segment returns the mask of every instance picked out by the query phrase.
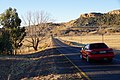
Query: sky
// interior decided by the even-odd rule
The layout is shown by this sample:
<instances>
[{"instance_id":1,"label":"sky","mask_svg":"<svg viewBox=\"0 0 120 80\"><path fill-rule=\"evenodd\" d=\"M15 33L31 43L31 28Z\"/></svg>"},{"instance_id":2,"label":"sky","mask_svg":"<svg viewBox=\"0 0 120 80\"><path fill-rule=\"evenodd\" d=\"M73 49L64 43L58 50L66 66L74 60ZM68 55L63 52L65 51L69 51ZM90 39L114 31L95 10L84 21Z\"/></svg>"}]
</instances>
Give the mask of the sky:
<instances>
[{"instance_id":1,"label":"sky","mask_svg":"<svg viewBox=\"0 0 120 80\"><path fill-rule=\"evenodd\" d=\"M114 10L120 9L120 0L0 0L0 14L4 12L4 11L10 7L15 8L16 8L18 13L20 17L30 11L32 12L37 11L41 11L41 10L46 12L49 13L51 18L54 19L55 22L67 22L71 20L77 19L80 15L81 14L93 12L99 12L104 13Z\"/></svg>"}]
</instances>

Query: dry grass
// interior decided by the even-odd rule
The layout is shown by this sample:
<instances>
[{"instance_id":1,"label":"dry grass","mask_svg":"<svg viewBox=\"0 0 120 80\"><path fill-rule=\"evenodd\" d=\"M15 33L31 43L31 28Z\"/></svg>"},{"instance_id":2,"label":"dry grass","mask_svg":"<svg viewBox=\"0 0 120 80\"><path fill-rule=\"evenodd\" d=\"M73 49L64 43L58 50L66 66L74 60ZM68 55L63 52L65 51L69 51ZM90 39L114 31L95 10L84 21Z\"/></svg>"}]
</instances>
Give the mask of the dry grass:
<instances>
[{"instance_id":1,"label":"dry grass","mask_svg":"<svg viewBox=\"0 0 120 80\"><path fill-rule=\"evenodd\" d=\"M38 47L38 51L36 51L32 48L34 47L28 47L31 46L31 43L27 41L27 40L31 41L31 38L25 38L23 41L23 46L21 48L17 50L17 54L29 54L33 53L44 50L45 49L49 47L50 47L51 42L50 39L51 38L47 38L41 41L40 42Z\"/></svg>"},{"instance_id":2,"label":"dry grass","mask_svg":"<svg viewBox=\"0 0 120 80\"><path fill-rule=\"evenodd\" d=\"M84 36L75 36L63 37L59 37L63 40L65 40L75 42L84 44L96 42L102 42L102 37L101 35L88 35ZM104 39L103 43L104 42L110 47L115 49L120 50L120 35L104 35L104 37L103 35Z\"/></svg>"}]
</instances>

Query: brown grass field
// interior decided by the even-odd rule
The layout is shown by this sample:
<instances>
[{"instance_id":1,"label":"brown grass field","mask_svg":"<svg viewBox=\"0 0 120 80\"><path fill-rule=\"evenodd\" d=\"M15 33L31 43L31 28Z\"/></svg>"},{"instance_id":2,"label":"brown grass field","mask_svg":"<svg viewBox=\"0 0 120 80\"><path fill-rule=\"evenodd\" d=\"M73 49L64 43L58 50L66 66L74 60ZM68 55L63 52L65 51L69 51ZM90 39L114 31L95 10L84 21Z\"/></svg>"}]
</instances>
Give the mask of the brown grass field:
<instances>
[{"instance_id":1,"label":"brown grass field","mask_svg":"<svg viewBox=\"0 0 120 80\"><path fill-rule=\"evenodd\" d=\"M64 40L72 42L76 42L82 44L80 43L84 44L98 42L103 42L107 44L110 48L112 48L117 51L117 54L119 52L120 54L120 35L116 34L118 35L104 35L102 39L102 35L92 35L78 36L73 36L59 37L63 40ZM25 40L24 40L23 44L24 44L23 48L22 46L21 49L18 50L18 54L30 54L35 52L37 51L34 51L32 47L25 47L30 45L30 43ZM38 51L40 51L46 49L46 47L48 47L51 43L50 39L48 39L50 38L46 39L40 42L39 44ZM31 40L29 38L26 39Z\"/></svg>"},{"instance_id":2,"label":"brown grass field","mask_svg":"<svg viewBox=\"0 0 120 80\"><path fill-rule=\"evenodd\" d=\"M32 48L34 47L30 47L32 44L26 40L32 41L31 40L31 38L25 38L23 41L23 46L19 49L17 50L17 54L22 54L20 55L25 54L30 54L44 50L47 48L49 48L51 44L50 41L51 43L50 38L45 38L45 39L40 41L38 47L38 51L36 51Z\"/></svg>"},{"instance_id":3,"label":"brown grass field","mask_svg":"<svg viewBox=\"0 0 120 80\"><path fill-rule=\"evenodd\" d=\"M120 50L120 35L104 35L102 40L102 35L87 35L85 36L75 36L63 37L59 37L63 40L65 40L75 42L84 44L98 42L104 42L105 43L110 47L117 50Z\"/></svg>"}]
</instances>

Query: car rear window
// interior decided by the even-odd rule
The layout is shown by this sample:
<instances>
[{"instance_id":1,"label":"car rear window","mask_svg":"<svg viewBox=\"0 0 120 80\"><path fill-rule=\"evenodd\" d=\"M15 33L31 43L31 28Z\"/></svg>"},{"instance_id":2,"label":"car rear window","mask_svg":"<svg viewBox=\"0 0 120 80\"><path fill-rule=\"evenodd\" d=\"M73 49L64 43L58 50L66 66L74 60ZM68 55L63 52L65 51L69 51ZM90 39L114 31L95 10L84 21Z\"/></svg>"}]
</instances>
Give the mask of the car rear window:
<instances>
[{"instance_id":1,"label":"car rear window","mask_svg":"<svg viewBox=\"0 0 120 80\"><path fill-rule=\"evenodd\" d=\"M94 44L90 44L90 50L94 49L98 49L107 48L109 47L105 44L103 43L96 43Z\"/></svg>"}]
</instances>

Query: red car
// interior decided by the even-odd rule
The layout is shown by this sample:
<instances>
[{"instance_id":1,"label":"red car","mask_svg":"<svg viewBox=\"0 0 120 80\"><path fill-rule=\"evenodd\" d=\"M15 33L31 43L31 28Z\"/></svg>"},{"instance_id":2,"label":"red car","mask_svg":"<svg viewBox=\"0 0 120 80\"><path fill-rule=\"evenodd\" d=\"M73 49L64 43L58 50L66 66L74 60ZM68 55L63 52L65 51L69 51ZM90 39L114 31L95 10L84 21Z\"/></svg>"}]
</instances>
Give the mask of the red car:
<instances>
[{"instance_id":1,"label":"red car","mask_svg":"<svg viewBox=\"0 0 120 80\"><path fill-rule=\"evenodd\" d=\"M112 62L112 60L114 56L114 54L113 49L109 48L105 43L90 43L92 44L88 44L84 46L80 52L81 52L80 58L81 56L82 59L86 59L88 61L86 62L91 62L93 60L107 60L108 62Z\"/></svg>"}]
</instances>

